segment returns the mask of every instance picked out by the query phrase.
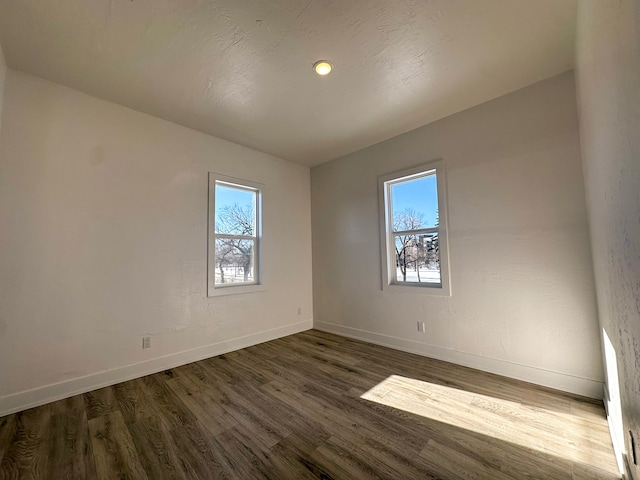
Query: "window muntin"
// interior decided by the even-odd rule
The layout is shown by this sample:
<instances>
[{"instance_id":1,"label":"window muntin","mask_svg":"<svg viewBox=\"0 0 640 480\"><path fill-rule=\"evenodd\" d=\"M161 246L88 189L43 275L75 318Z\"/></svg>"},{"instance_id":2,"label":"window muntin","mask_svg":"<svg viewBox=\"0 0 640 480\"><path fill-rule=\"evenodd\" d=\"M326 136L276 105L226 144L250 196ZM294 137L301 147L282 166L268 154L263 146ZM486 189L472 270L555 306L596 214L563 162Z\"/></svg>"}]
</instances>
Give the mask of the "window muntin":
<instances>
[{"instance_id":1,"label":"window muntin","mask_svg":"<svg viewBox=\"0 0 640 480\"><path fill-rule=\"evenodd\" d=\"M209 188L210 202L209 227L209 244L208 287L209 295L224 293L240 293L246 291L254 291L250 287L260 286L261 208L262 190L261 185L255 183L214 174L210 174Z\"/></svg>"},{"instance_id":2,"label":"window muntin","mask_svg":"<svg viewBox=\"0 0 640 480\"><path fill-rule=\"evenodd\" d=\"M441 295L449 295L448 268L448 261L446 241L446 226L441 220L444 216L444 181L441 161L385 176L380 178L381 202L383 225L382 237L383 249L383 289L393 286L431 287L426 290Z\"/></svg>"}]
</instances>

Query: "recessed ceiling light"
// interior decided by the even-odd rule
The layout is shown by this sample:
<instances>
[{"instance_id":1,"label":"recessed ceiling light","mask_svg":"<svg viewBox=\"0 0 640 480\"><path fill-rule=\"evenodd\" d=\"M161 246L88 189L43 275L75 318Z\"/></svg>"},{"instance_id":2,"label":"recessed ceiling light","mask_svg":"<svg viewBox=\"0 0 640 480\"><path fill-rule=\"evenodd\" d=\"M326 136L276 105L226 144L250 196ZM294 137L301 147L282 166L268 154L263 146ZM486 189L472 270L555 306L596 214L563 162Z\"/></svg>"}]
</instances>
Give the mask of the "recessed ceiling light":
<instances>
[{"instance_id":1,"label":"recessed ceiling light","mask_svg":"<svg viewBox=\"0 0 640 480\"><path fill-rule=\"evenodd\" d=\"M330 73L332 69L332 65L327 61L323 60L321 60L316 62L313 66L314 71L319 75L324 76Z\"/></svg>"}]
</instances>

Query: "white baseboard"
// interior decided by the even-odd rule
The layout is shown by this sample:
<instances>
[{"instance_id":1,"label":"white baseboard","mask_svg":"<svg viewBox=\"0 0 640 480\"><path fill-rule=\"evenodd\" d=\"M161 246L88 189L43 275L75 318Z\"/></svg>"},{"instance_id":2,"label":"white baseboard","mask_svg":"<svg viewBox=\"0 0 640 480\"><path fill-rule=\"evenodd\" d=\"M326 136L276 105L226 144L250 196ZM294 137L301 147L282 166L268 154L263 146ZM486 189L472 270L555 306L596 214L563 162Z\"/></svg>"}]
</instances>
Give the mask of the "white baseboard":
<instances>
[{"instance_id":1,"label":"white baseboard","mask_svg":"<svg viewBox=\"0 0 640 480\"><path fill-rule=\"evenodd\" d=\"M122 367L93 374L0 397L0 417L82 393L158 372L254 345L311 329L313 325L312 319L302 322L216 343Z\"/></svg>"},{"instance_id":2,"label":"white baseboard","mask_svg":"<svg viewBox=\"0 0 640 480\"><path fill-rule=\"evenodd\" d=\"M596 380L585 378L491 358L413 341L373 332L340 325L324 322L314 321L314 328L323 331L395 349L457 364L551 388L597 399L602 399L603 389L603 382Z\"/></svg>"}]
</instances>

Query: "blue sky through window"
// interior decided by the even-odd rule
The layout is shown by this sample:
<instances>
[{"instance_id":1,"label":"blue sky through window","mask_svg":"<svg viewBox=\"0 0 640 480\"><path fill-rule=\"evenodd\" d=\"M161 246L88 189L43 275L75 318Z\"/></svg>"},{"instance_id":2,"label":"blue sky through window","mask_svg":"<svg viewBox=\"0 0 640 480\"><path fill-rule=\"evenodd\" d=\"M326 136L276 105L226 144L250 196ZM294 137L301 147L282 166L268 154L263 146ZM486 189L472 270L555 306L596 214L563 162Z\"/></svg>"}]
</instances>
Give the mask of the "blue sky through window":
<instances>
[{"instance_id":1,"label":"blue sky through window","mask_svg":"<svg viewBox=\"0 0 640 480\"><path fill-rule=\"evenodd\" d=\"M255 193L247 190L230 187L218 184L216 187L216 208L237 203L242 206L247 205L253 205L254 201Z\"/></svg>"},{"instance_id":2,"label":"blue sky through window","mask_svg":"<svg viewBox=\"0 0 640 480\"><path fill-rule=\"evenodd\" d=\"M215 191L215 209L216 221L220 221L220 214L224 211L225 207L233 206L235 203L242 207L249 206L254 213L255 211L255 201L256 195L253 191L241 189L219 184L216 184Z\"/></svg>"},{"instance_id":3,"label":"blue sky through window","mask_svg":"<svg viewBox=\"0 0 640 480\"><path fill-rule=\"evenodd\" d=\"M407 208L410 208L419 213L423 213L424 223L423 227L434 227L436 222L438 209L437 188L437 179L435 174L428 176L396 184L391 186L391 191L393 203L393 211L394 215L401 212Z\"/></svg>"}]
</instances>

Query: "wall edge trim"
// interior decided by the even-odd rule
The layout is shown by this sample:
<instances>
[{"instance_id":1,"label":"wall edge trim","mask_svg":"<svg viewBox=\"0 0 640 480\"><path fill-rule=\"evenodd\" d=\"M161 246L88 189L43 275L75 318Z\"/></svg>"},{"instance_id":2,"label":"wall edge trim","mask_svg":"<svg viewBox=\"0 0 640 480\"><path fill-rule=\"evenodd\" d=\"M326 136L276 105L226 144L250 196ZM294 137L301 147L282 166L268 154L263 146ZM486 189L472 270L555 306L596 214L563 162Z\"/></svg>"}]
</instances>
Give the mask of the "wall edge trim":
<instances>
[{"instance_id":1,"label":"wall edge trim","mask_svg":"<svg viewBox=\"0 0 640 480\"><path fill-rule=\"evenodd\" d=\"M304 321L206 345L192 349L175 353L133 364L104 371L44 386L7 395L0 397L0 417L101 388L159 372L165 370L251 346L308 330L313 328L313 319Z\"/></svg>"},{"instance_id":2,"label":"wall edge trim","mask_svg":"<svg viewBox=\"0 0 640 480\"><path fill-rule=\"evenodd\" d=\"M314 329L372 343L402 351L452 363L555 389L583 396L600 400L602 399L604 382L600 381L542 369L460 351L400 338L365 330L326 322L314 321Z\"/></svg>"}]
</instances>

